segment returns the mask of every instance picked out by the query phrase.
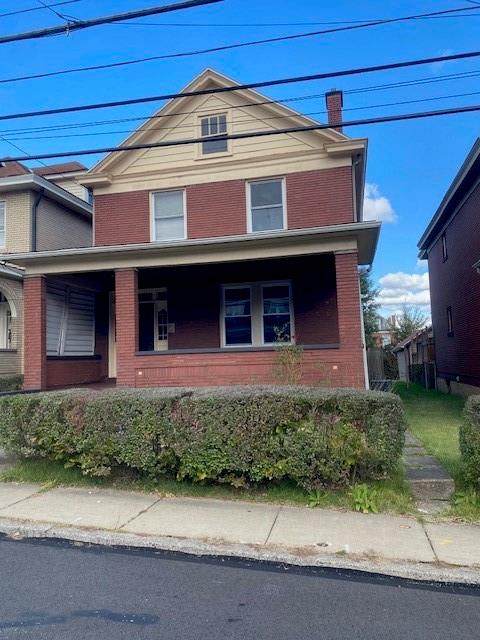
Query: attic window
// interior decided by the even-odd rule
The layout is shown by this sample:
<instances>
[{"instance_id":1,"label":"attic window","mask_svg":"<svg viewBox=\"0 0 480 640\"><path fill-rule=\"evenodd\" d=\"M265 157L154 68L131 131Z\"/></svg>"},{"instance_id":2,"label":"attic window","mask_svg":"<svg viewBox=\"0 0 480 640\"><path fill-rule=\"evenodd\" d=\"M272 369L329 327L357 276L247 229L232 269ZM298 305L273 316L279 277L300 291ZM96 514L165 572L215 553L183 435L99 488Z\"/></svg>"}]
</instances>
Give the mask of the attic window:
<instances>
[{"instance_id":1,"label":"attic window","mask_svg":"<svg viewBox=\"0 0 480 640\"><path fill-rule=\"evenodd\" d=\"M219 114L201 118L200 122L201 126L201 136L204 140L202 142L202 153L206 155L207 154L219 153L228 151L228 140L224 139L218 139L219 136L227 134L227 127L226 114Z\"/></svg>"}]
</instances>

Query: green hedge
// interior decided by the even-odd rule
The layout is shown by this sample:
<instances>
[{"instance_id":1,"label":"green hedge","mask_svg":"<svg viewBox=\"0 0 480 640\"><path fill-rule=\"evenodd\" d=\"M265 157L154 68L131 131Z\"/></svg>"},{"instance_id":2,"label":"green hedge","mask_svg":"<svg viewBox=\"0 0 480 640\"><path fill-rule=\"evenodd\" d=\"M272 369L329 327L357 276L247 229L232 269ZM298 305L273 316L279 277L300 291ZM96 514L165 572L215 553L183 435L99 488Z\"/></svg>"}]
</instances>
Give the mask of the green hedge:
<instances>
[{"instance_id":1,"label":"green hedge","mask_svg":"<svg viewBox=\"0 0 480 640\"><path fill-rule=\"evenodd\" d=\"M14 391L21 390L23 385L23 375L10 375L6 376L0 376L0 392L9 392Z\"/></svg>"},{"instance_id":2,"label":"green hedge","mask_svg":"<svg viewBox=\"0 0 480 640\"><path fill-rule=\"evenodd\" d=\"M237 487L252 482L286 478L309 490L325 486L339 486L357 480L384 476L396 466L404 445L405 421L400 399L391 394L342 390L272 387L234 387L202 390L170 389L93 392L77 390L0 398L0 446L20 456L53 458L80 467L85 474L108 475L115 466L126 466L155 477L165 474L174 475L180 480L227 482Z\"/></svg>"},{"instance_id":3,"label":"green hedge","mask_svg":"<svg viewBox=\"0 0 480 640\"><path fill-rule=\"evenodd\" d=\"M464 475L466 482L480 489L480 395L473 395L467 401L464 410L464 418L460 428L460 448L463 465Z\"/></svg>"}]
</instances>

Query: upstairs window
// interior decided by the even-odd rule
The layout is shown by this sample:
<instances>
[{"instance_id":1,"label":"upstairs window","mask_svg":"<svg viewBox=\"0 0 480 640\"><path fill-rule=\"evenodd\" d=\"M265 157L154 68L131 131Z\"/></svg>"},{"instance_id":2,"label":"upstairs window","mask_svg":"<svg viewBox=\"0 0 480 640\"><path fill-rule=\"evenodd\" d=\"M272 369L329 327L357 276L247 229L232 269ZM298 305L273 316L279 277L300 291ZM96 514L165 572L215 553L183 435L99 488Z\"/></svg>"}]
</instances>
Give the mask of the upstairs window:
<instances>
[{"instance_id":1,"label":"upstairs window","mask_svg":"<svg viewBox=\"0 0 480 640\"><path fill-rule=\"evenodd\" d=\"M444 232L441 237L442 249L442 257L444 263L448 258L447 243L446 235Z\"/></svg>"},{"instance_id":2,"label":"upstairs window","mask_svg":"<svg viewBox=\"0 0 480 640\"><path fill-rule=\"evenodd\" d=\"M153 194L153 240L158 241L163 241L183 239L186 237L185 212L185 193L182 189L177 191L172 191L158 192Z\"/></svg>"},{"instance_id":3,"label":"upstairs window","mask_svg":"<svg viewBox=\"0 0 480 640\"><path fill-rule=\"evenodd\" d=\"M4 247L6 244L6 240L5 235L6 237L5 226L6 226L5 219L5 202L0 201L0 247Z\"/></svg>"},{"instance_id":4,"label":"upstairs window","mask_svg":"<svg viewBox=\"0 0 480 640\"><path fill-rule=\"evenodd\" d=\"M215 153L228 152L228 140L224 139L218 139L218 137L227 134L227 125L226 114L219 114L201 118L200 123L201 127L202 147L202 154L206 155Z\"/></svg>"},{"instance_id":5,"label":"upstairs window","mask_svg":"<svg viewBox=\"0 0 480 640\"><path fill-rule=\"evenodd\" d=\"M280 230L285 228L284 182L283 179L273 179L253 182L249 183L249 205L248 228L249 232L257 232L273 230Z\"/></svg>"}]
</instances>

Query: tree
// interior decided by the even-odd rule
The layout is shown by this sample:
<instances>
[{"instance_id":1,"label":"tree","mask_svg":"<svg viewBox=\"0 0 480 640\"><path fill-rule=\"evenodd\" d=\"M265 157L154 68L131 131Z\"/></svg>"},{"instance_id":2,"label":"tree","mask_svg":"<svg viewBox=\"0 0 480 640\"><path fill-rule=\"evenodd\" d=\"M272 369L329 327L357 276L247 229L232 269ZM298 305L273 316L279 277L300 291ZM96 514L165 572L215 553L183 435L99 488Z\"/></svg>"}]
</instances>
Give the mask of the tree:
<instances>
[{"instance_id":1,"label":"tree","mask_svg":"<svg viewBox=\"0 0 480 640\"><path fill-rule=\"evenodd\" d=\"M372 334L378 330L378 316L377 312L379 305L376 301L379 291L373 284L370 272L363 268L360 272L360 281L361 299L364 325L366 346L371 347L375 346Z\"/></svg>"},{"instance_id":2,"label":"tree","mask_svg":"<svg viewBox=\"0 0 480 640\"><path fill-rule=\"evenodd\" d=\"M404 304L401 315L395 316L395 323L389 323L389 330L394 334L396 342L400 342L421 329L425 327L427 318L423 312L417 307Z\"/></svg>"}]
</instances>

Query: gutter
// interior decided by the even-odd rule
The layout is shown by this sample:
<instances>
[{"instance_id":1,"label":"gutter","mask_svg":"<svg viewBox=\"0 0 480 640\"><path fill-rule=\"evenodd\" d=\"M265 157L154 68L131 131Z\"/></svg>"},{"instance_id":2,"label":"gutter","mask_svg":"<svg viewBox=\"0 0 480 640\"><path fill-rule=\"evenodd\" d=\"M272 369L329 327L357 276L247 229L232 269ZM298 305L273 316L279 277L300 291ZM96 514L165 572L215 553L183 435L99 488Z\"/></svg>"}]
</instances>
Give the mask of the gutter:
<instances>
[{"instance_id":1,"label":"gutter","mask_svg":"<svg viewBox=\"0 0 480 640\"><path fill-rule=\"evenodd\" d=\"M45 189L42 187L36 195L32 206L31 229L31 251L36 253L37 249L37 227L38 211L38 207L45 193Z\"/></svg>"}]
</instances>

